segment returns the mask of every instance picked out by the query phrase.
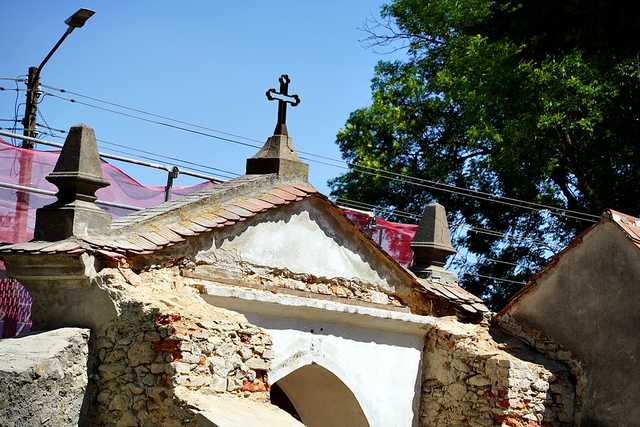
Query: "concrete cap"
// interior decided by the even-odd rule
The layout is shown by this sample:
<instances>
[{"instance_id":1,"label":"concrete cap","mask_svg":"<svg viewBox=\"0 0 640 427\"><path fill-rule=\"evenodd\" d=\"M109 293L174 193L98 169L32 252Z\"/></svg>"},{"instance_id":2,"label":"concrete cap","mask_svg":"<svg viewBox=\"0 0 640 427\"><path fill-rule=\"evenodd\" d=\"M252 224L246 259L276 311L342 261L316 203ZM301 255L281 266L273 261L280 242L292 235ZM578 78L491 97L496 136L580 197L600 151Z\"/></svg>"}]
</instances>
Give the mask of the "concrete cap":
<instances>
[{"instance_id":1,"label":"concrete cap","mask_svg":"<svg viewBox=\"0 0 640 427\"><path fill-rule=\"evenodd\" d=\"M95 187L94 193L97 189L110 185L102 176L101 163L98 153L96 139L94 130L86 125L82 123L71 127L53 171L45 178L62 190L61 186L66 187L65 183L76 183L76 181L90 183Z\"/></svg>"},{"instance_id":2,"label":"concrete cap","mask_svg":"<svg viewBox=\"0 0 640 427\"><path fill-rule=\"evenodd\" d=\"M274 135L269 137L263 147L252 157L246 160L246 174L277 174L284 177L301 179L307 182L308 178L308 165L300 160L293 146L293 139L287 135Z\"/></svg>"},{"instance_id":3,"label":"concrete cap","mask_svg":"<svg viewBox=\"0 0 640 427\"><path fill-rule=\"evenodd\" d=\"M414 253L414 264L412 269L416 274L432 266L444 266L447 258L456 252L451 243L445 208L437 203L427 205L411 244L411 247Z\"/></svg>"}]
</instances>

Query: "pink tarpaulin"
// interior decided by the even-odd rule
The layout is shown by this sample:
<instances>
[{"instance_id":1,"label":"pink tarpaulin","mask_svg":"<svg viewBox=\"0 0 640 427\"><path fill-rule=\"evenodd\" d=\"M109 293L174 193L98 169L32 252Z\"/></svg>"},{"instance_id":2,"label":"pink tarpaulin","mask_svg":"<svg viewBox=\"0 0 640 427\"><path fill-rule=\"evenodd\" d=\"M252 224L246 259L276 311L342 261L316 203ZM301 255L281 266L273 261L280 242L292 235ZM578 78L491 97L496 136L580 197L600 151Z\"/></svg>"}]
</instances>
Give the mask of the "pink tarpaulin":
<instances>
[{"instance_id":1,"label":"pink tarpaulin","mask_svg":"<svg viewBox=\"0 0 640 427\"><path fill-rule=\"evenodd\" d=\"M416 232L417 225L411 224L394 223L380 218L374 217L362 212L347 209L343 209L344 214L351 220L360 227L360 229L368 235L375 241L390 255L403 266L407 267L411 265L413 258L413 253L410 247L411 241Z\"/></svg>"},{"instance_id":2,"label":"pink tarpaulin","mask_svg":"<svg viewBox=\"0 0 640 427\"><path fill-rule=\"evenodd\" d=\"M58 157L58 151L27 150L15 147L0 138L0 183L14 184L52 191L57 191L56 187L44 179L53 169ZM27 241L32 238L35 219L35 209L53 202L55 197L31 193L26 198L24 193L15 190L0 187L0 241L12 243ZM103 176L112 185L98 190L97 195L99 200L144 208L156 205L164 201L164 186L155 186L143 185L112 164L103 161L102 170ZM184 195L209 185L209 181L194 186L174 186L171 192L175 195ZM130 210L115 208L104 208L116 217L132 212ZM21 167L23 171L30 169L30 173L21 173Z\"/></svg>"},{"instance_id":3,"label":"pink tarpaulin","mask_svg":"<svg viewBox=\"0 0 640 427\"><path fill-rule=\"evenodd\" d=\"M56 187L44 179L53 169L57 160L59 151L28 150L15 147L0 138L0 242L14 243L32 240L36 209L54 201L53 196L21 192L14 189L2 188L1 184L13 184L47 190L56 191ZM354 222L396 260L404 266L410 266L413 256L410 245L417 225L394 223L356 211L345 209L344 214ZM102 167L103 176L111 185L97 191L98 200L145 208L164 202L165 192L164 186L155 186L143 185L118 168L104 161ZM31 300L25 289L13 279L0 278L0 337L28 331L30 327L30 314ZM208 181L198 185L173 187L172 194L183 195L211 185ZM103 207L116 217L133 211L120 208L107 208ZM0 271L4 267L0 261Z\"/></svg>"},{"instance_id":4,"label":"pink tarpaulin","mask_svg":"<svg viewBox=\"0 0 640 427\"><path fill-rule=\"evenodd\" d=\"M1 184L12 184L52 191L57 191L56 187L44 179L53 169L57 160L59 151L28 150L15 147L0 138L0 243L14 243L32 240L36 209L54 201L56 197L39 194L20 192L14 189L2 188ZM165 192L164 186L149 186L141 184L120 169L111 164L103 162L102 167L103 176L111 185L98 191L97 195L99 200L145 208L164 202ZM31 299L27 291L17 281L7 278L0 278L0 337L7 337L29 332L31 324L30 317ZM173 187L172 195L184 195L210 185L209 181L198 185ZM132 212L131 210L102 206L114 216L119 216ZM0 271L4 268L0 261Z\"/></svg>"}]
</instances>

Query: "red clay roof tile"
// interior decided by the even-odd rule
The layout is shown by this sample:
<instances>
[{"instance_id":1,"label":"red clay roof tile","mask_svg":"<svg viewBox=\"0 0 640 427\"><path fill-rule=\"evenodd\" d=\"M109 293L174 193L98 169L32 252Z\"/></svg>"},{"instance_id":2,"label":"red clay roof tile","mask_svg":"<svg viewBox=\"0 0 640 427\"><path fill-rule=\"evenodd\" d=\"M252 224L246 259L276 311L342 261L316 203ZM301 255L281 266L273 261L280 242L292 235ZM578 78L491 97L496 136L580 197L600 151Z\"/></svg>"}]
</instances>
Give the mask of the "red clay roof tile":
<instances>
[{"instance_id":1,"label":"red clay roof tile","mask_svg":"<svg viewBox=\"0 0 640 427\"><path fill-rule=\"evenodd\" d=\"M256 206L262 210L265 210L273 208L274 206L273 204L256 198L249 198L251 199L246 199L245 202L247 202L251 204Z\"/></svg>"},{"instance_id":2,"label":"red clay roof tile","mask_svg":"<svg viewBox=\"0 0 640 427\"><path fill-rule=\"evenodd\" d=\"M241 217L232 212L225 209L221 209L218 211L216 211L216 215L220 216L228 221L238 221Z\"/></svg>"},{"instance_id":3,"label":"red clay roof tile","mask_svg":"<svg viewBox=\"0 0 640 427\"><path fill-rule=\"evenodd\" d=\"M286 186L281 186L277 187L277 188L290 193L296 196L301 197L306 197L307 193L289 185L284 185Z\"/></svg>"},{"instance_id":4,"label":"red clay roof tile","mask_svg":"<svg viewBox=\"0 0 640 427\"><path fill-rule=\"evenodd\" d=\"M190 220L180 221L180 225L184 226L184 227L189 229L196 233L201 233L209 230L208 229L208 228L202 226Z\"/></svg>"},{"instance_id":5,"label":"red clay roof tile","mask_svg":"<svg viewBox=\"0 0 640 427\"><path fill-rule=\"evenodd\" d=\"M169 225L165 226L174 232L182 236L186 237L195 235L196 233L189 229L179 224L175 223L176 224L167 224Z\"/></svg>"},{"instance_id":6,"label":"red clay roof tile","mask_svg":"<svg viewBox=\"0 0 640 427\"><path fill-rule=\"evenodd\" d=\"M203 216L199 216L194 218L190 218L190 221L194 222L197 224L209 229L216 228L218 224L218 221L214 221Z\"/></svg>"},{"instance_id":7,"label":"red clay roof tile","mask_svg":"<svg viewBox=\"0 0 640 427\"><path fill-rule=\"evenodd\" d=\"M177 243L185 241L185 239L178 234L168 228L164 227L159 227L154 231L167 239L172 243Z\"/></svg>"},{"instance_id":8,"label":"red clay roof tile","mask_svg":"<svg viewBox=\"0 0 640 427\"><path fill-rule=\"evenodd\" d=\"M301 184L295 183L297 184L290 184L294 187L308 194L315 194L319 191L312 186L308 184Z\"/></svg>"},{"instance_id":9,"label":"red clay roof tile","mask_svg":"<svg viewBox=\"0 0 640 427\"><path fill-rule=\"evenodd\" d=\"M255 213L251 211L235 205L233 204L224 204L224 209L233 213L237 215L242 218L246 218L251 217L255 215Z\"/></svg>"},{"instance_id":10,"label":"red clay roof tile","mask_svg":"<svg viewBox=\"0 0 640 427\"><path fill-rule=\"evenodd\" d=\"M295 201L299 198L298 197L291 193L280 189L274 188L269 191L269 193L287 201L292 202L290 201Z\"/></svg>"},{"instance_id":11,"label":"red clay roof tile","mask_svg":"<svg viewBox=\"0 0 640 427\"><path fill-rule=\"evenodd\" d=\"M275 195L271 194L264 193L257 196L256 197L260 200L266 203L269 203L275 206L283 205L289 203L284 199Z\"/></svg>"},{"instance_id":12,"label":"red clay roof tile","mask_svg":"<svg viewBox=\"0 0 640 427\"><path fill-rule=\"evenodd\" d=\"M233 204L235 206L248 210L253 213L258 213L265 210L265 208L256 204L254 204L247 200L242 200L238 201L234 201Z\"/></svg>"},{"instance_id":13,"label":"red clay roof tile","mask_svg":"<svg viewBox=\"0 0 640 427\"><path fill-rule=\"evenodd\" d=\"M140 233L140 236L159 246L164 246L172 242L157 233L153 232L143 232L145 233Z\"/></svg>"}]
</instances>

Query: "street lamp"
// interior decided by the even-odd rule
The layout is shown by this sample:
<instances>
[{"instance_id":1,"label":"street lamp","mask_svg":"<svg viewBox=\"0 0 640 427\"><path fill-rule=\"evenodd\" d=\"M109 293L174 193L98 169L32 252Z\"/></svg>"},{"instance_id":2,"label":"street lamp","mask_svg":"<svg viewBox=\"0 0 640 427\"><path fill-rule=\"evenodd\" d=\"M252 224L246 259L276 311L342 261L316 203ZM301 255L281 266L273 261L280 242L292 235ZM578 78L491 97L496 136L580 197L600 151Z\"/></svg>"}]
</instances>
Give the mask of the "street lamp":
<instances>
[{"instance_id":1,"label":"street lamp","mask_svg":"<svg viewBox=\"0 0 640 427\"><path fill-rule=\"evenodd\" d=\"M76 28L81 28L95 12L87 9L80 9L64 21L68 26L65 32L43 60L38 67L29 67L27 84L25 112L22 122L24 136L33 138L37 137L36 126L37 104L39 89L39 78L43 67L64 41ZM16 206L14 236L14 242L22 242L28 240L29 236L28 228L29 194L25 191L16 191ZM32 170L32 156L24 150L19 156L19 185L24 186L30 186ZM33 141L23 140L21 146L25 149L32 149L34 145Z\"/></svg>"},{"instance_id":2,"label":"street lamp","mask_svg":"<svg viewBox=\"0 0 640 427\"><path fill-rule=\"evenodd\" d=\"M39 88L39 80L40 74L44 66L68 36L74 29L83 27L86 22L95 12L88 9L80 9L64 21L68 26L66 31L46 56L38 67L29 67L27 84L25 113L22 121L23 127L23 136L36 137L36 128L37 100ZM34 145L32 141L23 140L22 144L22 148L32 149Z\"/></svg>"}]
</instances>

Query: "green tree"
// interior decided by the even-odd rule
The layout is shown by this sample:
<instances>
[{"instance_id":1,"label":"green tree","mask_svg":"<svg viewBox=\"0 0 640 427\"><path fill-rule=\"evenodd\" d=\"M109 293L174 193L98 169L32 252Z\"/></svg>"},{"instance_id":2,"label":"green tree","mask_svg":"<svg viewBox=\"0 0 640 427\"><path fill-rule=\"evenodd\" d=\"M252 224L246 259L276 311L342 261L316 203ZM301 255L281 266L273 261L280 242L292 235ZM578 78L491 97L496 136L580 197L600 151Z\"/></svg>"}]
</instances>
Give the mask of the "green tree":
<instances>
[{"instance_id":1,"label":"green tree","mask_svg":"<svg viewBox=\"0 0 640 427\"><path fill-rule=\"evenodd\" d=\"M425 204L435 199L446 206L453 223L459 225L454 243L459 251L452 265L459 270L462 285L484 298L496 310L521 286L482 277L487 275L521 282L545 263L550 254L562 248L575 234L589 226L590 222L539 210L486 201L396 179L374 171L378 169L582 212L600 213L608 207L634 214L640 213L640 148L636 138L640 135L640 61L637 43L640 13L634 8L601 1L573 1L395 0L383 7L376 27L368 26L370 44L406 50L406 61L380 61L372 78L372 106L354 111L336 137L344 159L352 165L351 170L331 181L332 195L419 215ZM505 237L492 236L481 230L496 230ZM395 220L403 220L402 216L379 212Z\"/></svg>"}]
</instances>

